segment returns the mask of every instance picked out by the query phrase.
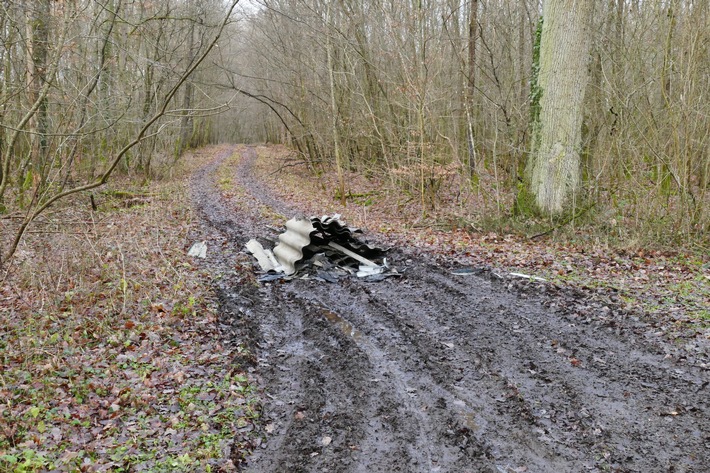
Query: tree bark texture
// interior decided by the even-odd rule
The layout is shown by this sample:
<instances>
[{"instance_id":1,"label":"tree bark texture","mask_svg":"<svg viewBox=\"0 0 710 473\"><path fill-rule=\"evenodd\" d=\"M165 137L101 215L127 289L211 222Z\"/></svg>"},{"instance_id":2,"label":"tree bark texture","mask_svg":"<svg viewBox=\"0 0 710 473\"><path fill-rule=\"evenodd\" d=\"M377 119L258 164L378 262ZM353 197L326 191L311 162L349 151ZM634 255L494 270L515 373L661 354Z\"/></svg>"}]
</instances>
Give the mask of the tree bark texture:
<instances>
[{"instance_id":1,"label":"tree bark texture","mask_svg":"<svg viewBox=\"0 0 710 473\"><path fill-rule=\"evenodd\" d=\"M35 135L33 142L33 155L34 167L42 175L42 182L45 178L45 164L47 149L48 111L48 103L47 94L40 94L48 79L47 74L49 27L51 5L49 0L36 0L30 7L28 22L28 34L31 39L28 62L28 80L30 95L30 102L38 102L38 108L32 124Z\"/></svg>"},{"instance_id":2,"label":"tree bark texture","mask_svg":"<svg viewBox=\"0 0 710 473\"><path fill-rule=\"evenodd\" d=\"M542 91L540 119L536 134L532 166L531 187L538 206L544 214L554 215L562 212L569 197L577 190L580 177L580 150L584 95L589 76L587 67L590 43L590 23L594 0L546 0L543 9L543 25L541 39L539 85Z\"/></svg>"},{"instance_id":3,"label":"tree bark texture","mask_svg":"<svg viewBox=\"0 0 710 473\"><path fill-rule=\"evenodd\" d=\"M478 18L478 0L472 0L470 6L468 37L468 75L466 101L467 129L467 139L469 175L472 177L475 171L475 147L472 116L475 105L475 93L476 45Z\"/></svg>"},{"instance_id":4,"label":"tree bark texture","mask_svg":"<svg viewBox=\"0 0 710 473\"><path fill-rule=\"evenodd\" d=\"M331 123L337 174L338 176L338 188L341 205L346 206L345 184L344 179L342 158L340 146L340 138L338 128L338 108L336 103L335 88L335 83L333 57L333 49L330 36L326 36L327 41L326 48L327 62L329 82L331 115ZM331 17L331 6L329 3L326 15L326 23L330 25Z\"/></svg>"},{"instance_id":5,"label":"tree bark texture","mask_svg":"<svg viewBox=\"0 0 710 473\"><path fill-rule=\"evenodd\" d=\"M180 135L176 157L179 158L187 148L191 147L191 137L193 132L192 111L192 99L194 94L192 80L187 80L183 90L183 101L182 105L183 109L180 124ZM191 21L187 35L187 65L191 64L195 56L194 45L195 23ZM192 3L188 3L188 6L192 7Z\"/></svg>"}]
</instances>

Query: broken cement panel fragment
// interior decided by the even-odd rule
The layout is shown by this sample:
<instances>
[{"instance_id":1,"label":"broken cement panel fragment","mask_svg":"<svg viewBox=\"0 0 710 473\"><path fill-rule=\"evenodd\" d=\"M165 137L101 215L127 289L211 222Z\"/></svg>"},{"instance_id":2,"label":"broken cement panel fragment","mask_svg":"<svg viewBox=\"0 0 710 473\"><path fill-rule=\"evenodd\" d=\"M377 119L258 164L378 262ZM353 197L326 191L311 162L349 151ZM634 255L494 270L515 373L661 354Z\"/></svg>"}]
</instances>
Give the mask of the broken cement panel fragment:
<instances>
[{"instance_id":1,"label":"broken cement panel fragment","mask_svg":"<svg viewBox=\"0 0 710 473\"><path fill-rule=\"evenodd\" d=\"M293 218L285 223L287 230L279 236L279 244L274 248L273 253L277 260L283 267L283 272L288 275L296 273L295 263L303 258L303 249L311 243L311 235L315 230L310 220L303 218Z\"/></svg>"},{"instance_id":2,"label":"broken cement panel fragment","mask_svg":"<svg viewBox=\"0 0 710 473\"><path fill-rule=\"evenodd\" d=\"M246 246L249 251L257 260L262 270L266 272L279 268L280 266L278 262L271 251L265 250L261 244L255 239L252 239L247 242Z\"/></svg>"},{"instance_id":3,"label":"broken cement panel fragment","mask_svg":"<svg viewBox=\"0 0 710 473\"><path fill-rule=\"evenodd\" d=\"M349 228L339 220L339 214L330 217L294 218L286 222L286 231L279 235L279 243L273 251L265 250L255 239L247 243L247 248L256 258L262 270L267 273L259 279L264 282L279 279L289 279L298 274L311 275L315 279L334 283L341 277L355 274L359 277L369 279L373 276L388 275L400 275L395 271L388 268L384 256L385 250L372 246L356 238L354 234L362 234L362 230Z\"/></svg>"},{"instance_id":4,"label":"broken cement panel fragment","mask_svg":"<svg viewBox=\"0 0 710 473\"><path fill-rule=\"evenodd\" d=\"M361 265L356 275L359 277L366 277L375 275L383 273L386 269L385 267L381 266Z\"/></svg>"},{"instance_id":5,"label":"broken cement panel fragment","mask_svg":"<svg viewBox=\"0 0 710 473\"><path fill-rule=\"evenodd\" d=\"M320 232L328 238L333 239L335 235L338 239L352 237L354 233L363 234L362 230L355 228L350 228L344 225L339 219L337 214L332 217L325 216L321 218L313 217L311 219L313 226Z\"/></svg>"},{"instance_id":6,"label":"broken cement panel fragment","mask_svg":"<svg viewBox=\"0 0 710 473\"><path fill-rule=\"evenodd\" d=\"M315 275L315 279L321 280L325 282L333 283L338 282L341 276L336 273L329 271L322 270L318 270Z\"/></svg>"},{"instance_id":7,"label":"broken cement panel fragment","mask_svg":"<svg viewBox=\"0 0 710 473\"><path fill-rule=\"evenodd\" d=\"M510 276L528 279L531 280L542 282L547 282L547 280L543 278L537 276L531 275L521 274L523 273L510 272Z\"/></svg>"},{"instance_id":8,"label":"broken cement panel fragment","mask_svg":"<svg viewBox=\"0 0 710 473\"><path fill-rule=\"evenodd\" d=\"M366 266L373 267L379 267L378 264L361 256L353 251L350 250L336 243L331 241L327 245L354 259L358 261Z\"/></svg>"},{"instance_id":9,"label":"broken cement panel fragment","mask_svg":"<svg viewBox=\"0 0 710 473\"><path fill-rule=\"evenodd\" d=\"M278 273L272 270L263 275L256 279L260 282L270 282L279 280L290 279L289 277L285 276L282 272L278 272Z\"/></svg>"},{"instance_id":10,"label":"broken cement panel fragment","mask_svg":"<svg viewBox=\"0 0 710 473\"><path fill-rule=\"evenodd\" d=\"M356 228L354 229L346 226L338 219L339 215L331 217L325 216L321 218L312 217L311 221L317 232L311 234L312 243L316 244L325 245L331 242L334 242L354 252L367 259L377 259L382 257L385 251L384 249L372 246L358 239L354 234L363 234L362 230Z\"/></svg>"},{"instance_id":11,"label":"broken cement panel fragment","mask_svg":"<svg viewBox=\"0 0 710 473\"><path fill-rule=\"evenodd\" d=\"M380 282L392 277L400 277L403 275L395 270L390 270L391 272L369 275L361 277L362 280L366 282Z\"/></svg>"},{"instance_id":12,"label":"broken cement panel fragment","mask_svg":"<svg viewBox=\"0 0 710 473\"><path fill-rule=\"evenodd\" d=\"M194 243L188 251L188 256L202 258L206 258L206 254L207 248L206 241L203 241Z\"/></svg>"}]
</instances>

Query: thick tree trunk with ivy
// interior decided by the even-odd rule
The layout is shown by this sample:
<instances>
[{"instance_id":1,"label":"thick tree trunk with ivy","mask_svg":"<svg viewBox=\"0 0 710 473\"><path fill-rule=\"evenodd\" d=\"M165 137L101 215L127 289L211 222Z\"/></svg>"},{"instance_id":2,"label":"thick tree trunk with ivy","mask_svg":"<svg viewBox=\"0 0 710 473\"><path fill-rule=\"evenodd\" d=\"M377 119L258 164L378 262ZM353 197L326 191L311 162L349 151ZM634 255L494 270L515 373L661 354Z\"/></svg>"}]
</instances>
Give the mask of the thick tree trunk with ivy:
<instances>
[{"instance_id":1,"label":"thick tree trunk with ivy","mask_svg":"<svg viewBox=\"0 0 710 473\"><path fill-rule=\"evenodd\" d=\"M564 209L568 199L577 191L580 175L580 152L584 94L588 80L587 64L590 41L590 23L593 6L593 0L546 0L543 9L543 23L540 46L539 88L541 92L539 123L535 130L534 150L531 156L531 189L540 210L547 215L560 214Z\"/></svg>"}]
</instances>

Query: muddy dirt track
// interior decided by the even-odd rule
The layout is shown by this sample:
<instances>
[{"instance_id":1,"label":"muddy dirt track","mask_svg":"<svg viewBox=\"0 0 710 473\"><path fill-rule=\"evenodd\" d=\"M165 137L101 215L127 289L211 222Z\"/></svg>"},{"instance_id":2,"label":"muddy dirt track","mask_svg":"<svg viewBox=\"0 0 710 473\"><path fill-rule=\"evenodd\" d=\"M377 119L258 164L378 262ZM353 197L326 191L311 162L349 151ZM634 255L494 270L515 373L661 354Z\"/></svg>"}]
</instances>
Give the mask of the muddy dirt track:
<instances>
[{"instance_id":1,"label":"muddy dirt track","mask_svg":"<svg viewBox=\"0 0 710 473\"><path fill-rule=\"evenodd\" d=\"M212 251L207 263L223 276L218 284L225 333L247 343L254 355L237 361L250 369L265 391L259 430L249 434L257 440L254 454L240 465L247 472L704 472L710 471L710 374L704 353L692 355L650 333L647 324L582 296L533 283L516 283L488 269L475 269L468 275L451 274L455 264L405 248L390 250L389 261L405 275L374 284L351 278L335 283L296 280L283 284L255 284L233 267L248 238L278 234L259 217L265 207L290 217L300 212L273 198L250 173L256 155L253 147L228 148L193 177L193 194ZM234 176L245 195L238 209L219 196L214 173L234 149L243 154Z\"/></svg>"}]
</instances>

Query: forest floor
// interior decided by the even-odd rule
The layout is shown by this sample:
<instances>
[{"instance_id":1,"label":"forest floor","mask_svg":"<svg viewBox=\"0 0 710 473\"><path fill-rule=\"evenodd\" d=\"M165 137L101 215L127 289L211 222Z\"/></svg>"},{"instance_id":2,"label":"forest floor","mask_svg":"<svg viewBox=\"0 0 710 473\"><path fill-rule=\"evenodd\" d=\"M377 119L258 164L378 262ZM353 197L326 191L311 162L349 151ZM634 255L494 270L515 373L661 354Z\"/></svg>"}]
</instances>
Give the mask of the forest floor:
<instances>
[{"instance_id":1,"label":"forest floor","mask_svg":"<svg viewBox=\"0 0 710 473\"><path fill-rule=\"evenodd\" d=\"M358 189L344 208L333 198L331 177L317 181L298 166L287 166L289 153L281 147L218 146L197 150L174 177L135 189L121 181L99 196L100 212L92 212L86 202L69 202L42 221L26 239L0 288L0 471L308 471L417 472L702 471L710 461L710 386L710 265L706 256L676 251L566 242L451 228L451 215L421 219L378 182L348 175L350 186ZM250 238L275 238L286 220L294 216L340 213L348 224L366 229L366 237L390 249L388 259L403 275L375 284L347 278L334 284L309 280L259 284L244 245ZM207 259L186 256L192 242L207 241ZM511 272L546 279L542 281L513 276Z\"/></svg>"},{"instance_id":2,"label":"forest floor","mask_svg":"<svg viewBox=\"0 0 710 473\"><path fill-rule=\"evenodd\" d=\"M671 253L571 247L548 242L527 242L521 237L436 230L408 223L416 221L400 206L383 198L369 206L339 206L315 179L284 165L285 151L276 147L227 147L211 164L195 175L192 186L206 239L217 243L207 264L223 275L217 288L223 320L256 357L243 365L263 391L262 415L251 443L258 447L244 465L245 471L416 472L703 471L710 460L710 422L707 391L710 383L708 313L708 261L696 256ZM299 215L322 215L336 212L354 226L366 227L371 241L390 248L388 261L404 275L377 283L346 278L333 283L299 278L285 283L257 283L250 268L255 264L242 248L249 238L274 241L287 219ZM349 175L349 183L365 195L373 195L379 185ZM545 278L545 282L510 275L512 271Z\"/></svg>"},{"instance_id":3,"label":"forest floor","mask_svg":"<svg viewBox=\"0 0 710 473\"><path fill-rule=\"evenodd\" d=\"M141 176L122 176L94 196L99 211L92 211L88 194L62 201L35 223L24 239L13 262L0 273L0 472L66 471L71 472L161 472L234 471L240 457L252 449L235 442L235 436L258 419L258 400L245 372L234 369L234 360L243 357L243 346L222 334L218 321L218 302L212 289L212 276L186 253L197 237L198 221L192 208L188 178L213 157L205 154L202 161L192 159L173 169L174 174L147 185L135 185ZM0 218L0 238L8 239L16 228L16 215Z\"/></svg>"}]
</instances>

